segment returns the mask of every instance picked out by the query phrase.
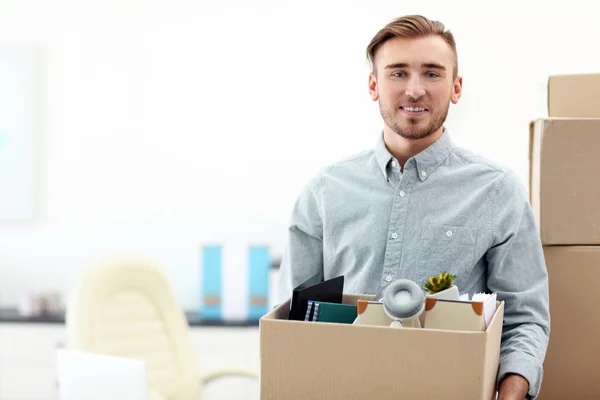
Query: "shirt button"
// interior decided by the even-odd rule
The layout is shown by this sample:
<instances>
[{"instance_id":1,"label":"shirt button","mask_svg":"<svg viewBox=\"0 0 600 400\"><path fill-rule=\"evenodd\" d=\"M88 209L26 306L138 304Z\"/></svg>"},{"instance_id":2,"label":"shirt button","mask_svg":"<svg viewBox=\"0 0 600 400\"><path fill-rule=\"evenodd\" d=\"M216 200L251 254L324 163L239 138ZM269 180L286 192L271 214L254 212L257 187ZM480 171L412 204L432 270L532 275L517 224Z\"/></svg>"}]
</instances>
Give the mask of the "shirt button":
<instances>
[{"instance_id":1,"label":"shirt button","mask_svg":"<svg viewBox=\"0 0 600 400\"><path fill-rule=\"evenodd\" d=\"M448 237L452 236L452 231L450 230L449 229L446 233L446 234Z\"/></svg>"},{"instance_id":2,"label":"shirt button","mask_svg":"<svg viewBox=\"0 0 600 400\"><path fill-rule=\"evenodd\" d=\"M392 278L389 274L386 278L386 281L389 282L393 279Z\"/></svg>"},{"instance_id":3,"label":"shirt button","mask_svg":"<svg viewBox=\"0 0 600 400\"><path fill-rule=\"evenodd\" d=\"M394 167L398 166L397 165L396 161L392 161L392 166Z\"/></svg>"},{"instance_id":4,"label":"shirt button","mask_svg":"<svg viewBox=\"0 0 600 400\"><path fill-rule=\"evenodd\" d=\"M421 174L424 178L427 174L427 172L426 171L422 171Z\"/></svg>"},{"instance_id":5,"label":"shirt button","mask_svg":"<svg viewBox=\"0 0 600 400\"><path fill-rule=\"evenodd\" d=\"M396 239L398 236L396 232L393 232L395 233L391 233L393 234L391 235L393 239Z\"/></svg>"},{"instance_id":6,"label":"shirt button","mask_svg":"<svg viewBox=\"0 0 600 400\"><path fill-rule=\"evenodd\" d=\"M405 196L405 192L404 191L400 191L399 194L402 198L403 197Z\"/></svg>"}]
</instances>

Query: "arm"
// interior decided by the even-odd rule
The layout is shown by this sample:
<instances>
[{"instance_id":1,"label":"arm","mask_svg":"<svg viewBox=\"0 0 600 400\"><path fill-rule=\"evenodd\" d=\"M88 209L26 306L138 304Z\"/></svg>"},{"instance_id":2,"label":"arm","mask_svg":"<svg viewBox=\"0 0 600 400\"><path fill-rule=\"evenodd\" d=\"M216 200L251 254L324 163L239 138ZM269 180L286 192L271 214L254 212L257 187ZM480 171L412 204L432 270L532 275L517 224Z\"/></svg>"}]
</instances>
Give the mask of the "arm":
<instances>
[{"instance_id":1,"label":"arm","mask_svg":"<svg viewBox=\"0 0 600 400\"><path fill-rule=\"evenodd\" d=\"M289 226L287 243L279 271L278 295L277 304L281 303L290 298L294 288L318 272L323 273L323 230L321 200L322 182L318 177L311 180L307 186L303 189L294 205Z\"/></svg>"},{"instance_id":2,"label":"arm","mask_svg":"<svg viewBox=\"0 0 600 400\"><path fill-rule=\"evenodd\" d=\"M498 374L499 399L523 399L527 393L532 398L538 397L543 375L543 363L549 339L550 324L548 278L542 245L533 213L522 185L513 173L509 172L498 184L497 191L490 210L490 225L493 244L487 253L488 269L488 288L498 294L498 299L505 300L505 315L500 354L500 362Z\"/></svg>"}]
</instances>

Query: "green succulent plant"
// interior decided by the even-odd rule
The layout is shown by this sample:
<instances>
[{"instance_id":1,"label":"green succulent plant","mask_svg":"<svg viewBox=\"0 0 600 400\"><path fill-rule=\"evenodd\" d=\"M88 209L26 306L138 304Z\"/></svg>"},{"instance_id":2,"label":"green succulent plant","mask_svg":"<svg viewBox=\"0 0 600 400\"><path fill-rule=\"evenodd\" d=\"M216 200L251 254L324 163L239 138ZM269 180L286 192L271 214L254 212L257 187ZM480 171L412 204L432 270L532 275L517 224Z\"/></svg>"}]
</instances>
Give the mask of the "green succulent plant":
<instances>
[{"instance_id":1,"label":"green succulent plant","mask_svg":"<svg viewBox=\"0 0 600 400\"><path fill-rule=\"evenodd\" d=\"M445 271L435 276L432 276L428 278L424 285L424 289L431 294L437 293L449 288L452 287L454 281L456 276Z\"/></svg>"}]
</instances>

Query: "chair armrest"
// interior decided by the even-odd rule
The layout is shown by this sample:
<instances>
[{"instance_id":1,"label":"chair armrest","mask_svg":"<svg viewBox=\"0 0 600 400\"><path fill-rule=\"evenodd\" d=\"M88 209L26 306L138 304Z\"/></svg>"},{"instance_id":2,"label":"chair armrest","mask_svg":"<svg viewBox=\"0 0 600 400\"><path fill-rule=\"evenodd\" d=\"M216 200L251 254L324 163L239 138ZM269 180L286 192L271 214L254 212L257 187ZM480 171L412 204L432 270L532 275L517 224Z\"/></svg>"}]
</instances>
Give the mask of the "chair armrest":
<instances>
[{"instance_id":1,"label":"chair armrest","mask_svg":"<svg viewBox=\"0 0 600 400\"><path fill-rule=\"evenodd\" d=\"M259 379L258 373L249 370L237 369L227 369L225 370L218 370L205 375L201 377L202 382L205 384L210 382L216 379L227 377L231 377L236 376L245 377L253 379Z\"/></svg>"}]
</instances>

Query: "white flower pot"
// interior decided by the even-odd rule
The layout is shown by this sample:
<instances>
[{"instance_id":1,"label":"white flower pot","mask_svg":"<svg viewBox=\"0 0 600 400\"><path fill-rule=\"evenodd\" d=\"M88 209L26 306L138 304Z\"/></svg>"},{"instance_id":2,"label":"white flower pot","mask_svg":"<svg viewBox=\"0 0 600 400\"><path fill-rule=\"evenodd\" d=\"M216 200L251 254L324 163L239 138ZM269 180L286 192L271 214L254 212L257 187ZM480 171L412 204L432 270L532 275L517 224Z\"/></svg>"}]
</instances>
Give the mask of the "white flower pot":
<instances>
[{"instance_id":1,"label":"white flower pot","mask_svg":"<svg viewBox=\"0 0 600 400\"><path fill-rule=\"evenodd\" d=\"M458 288L456 285L452 285L451 287L442 291L433 294L429 294L426 296L439 299L452 300L459 300L459 296L460 296Z\"/></svg>"}]
</instances>

